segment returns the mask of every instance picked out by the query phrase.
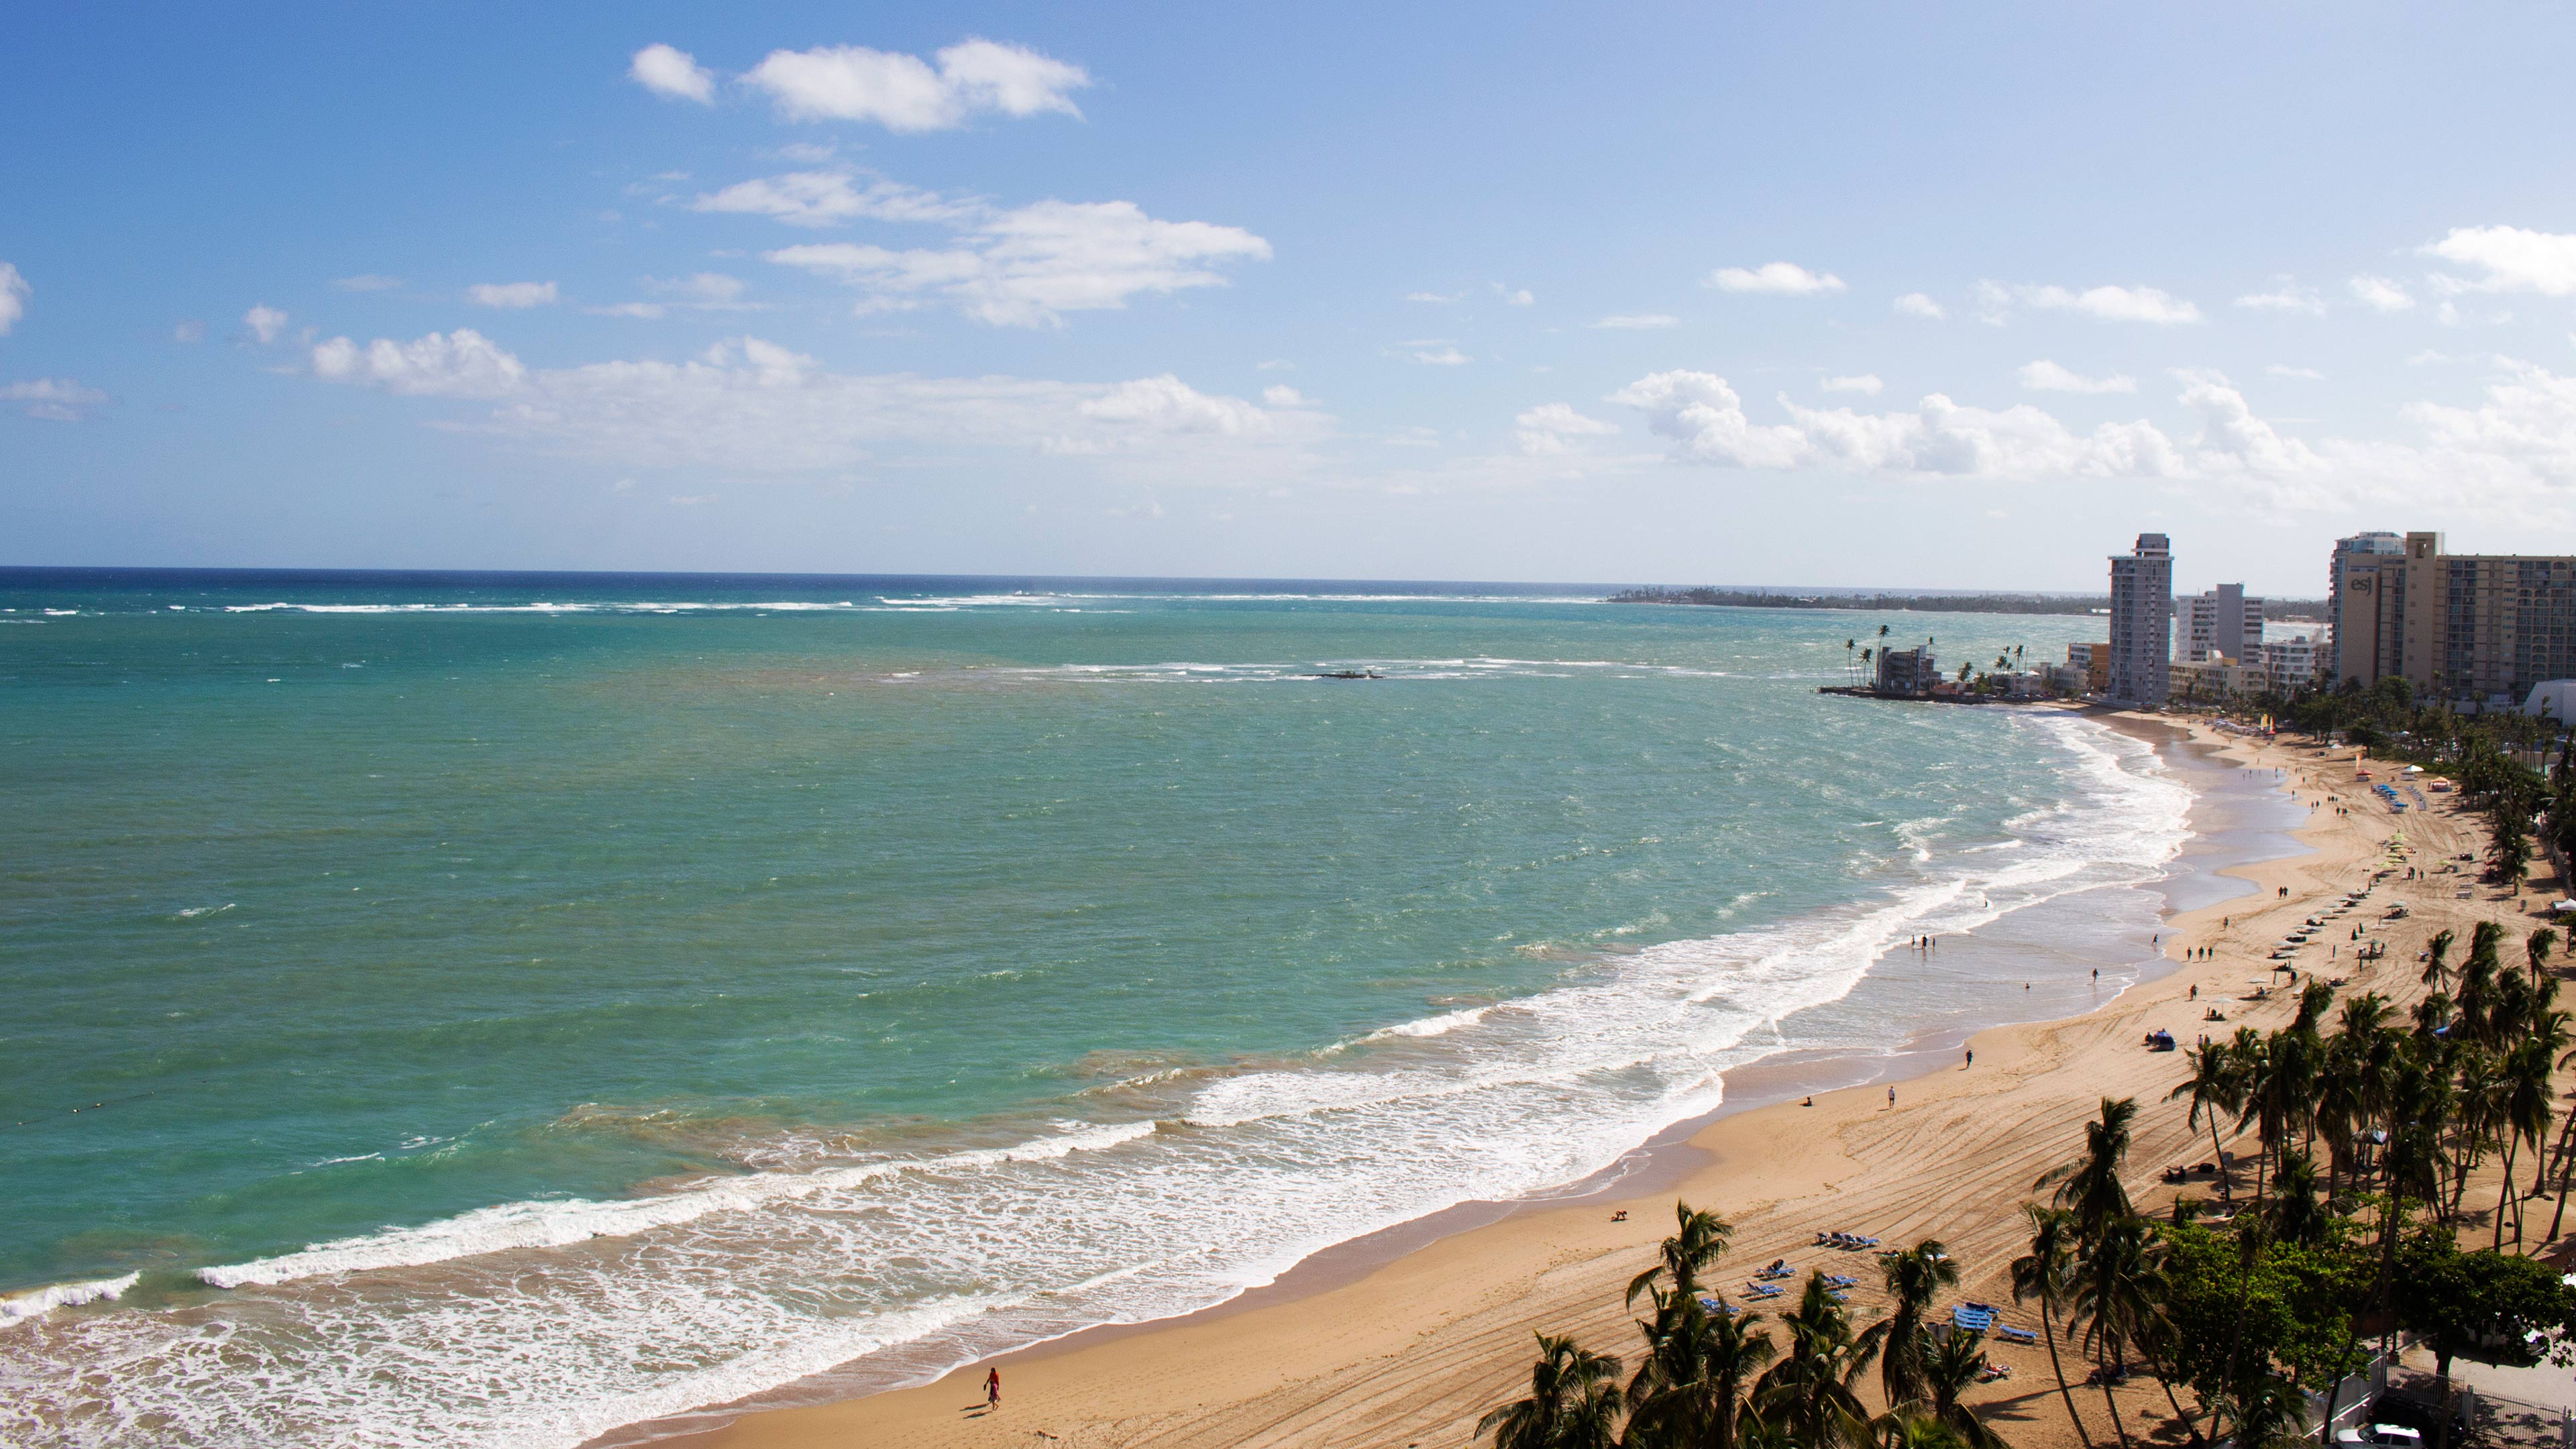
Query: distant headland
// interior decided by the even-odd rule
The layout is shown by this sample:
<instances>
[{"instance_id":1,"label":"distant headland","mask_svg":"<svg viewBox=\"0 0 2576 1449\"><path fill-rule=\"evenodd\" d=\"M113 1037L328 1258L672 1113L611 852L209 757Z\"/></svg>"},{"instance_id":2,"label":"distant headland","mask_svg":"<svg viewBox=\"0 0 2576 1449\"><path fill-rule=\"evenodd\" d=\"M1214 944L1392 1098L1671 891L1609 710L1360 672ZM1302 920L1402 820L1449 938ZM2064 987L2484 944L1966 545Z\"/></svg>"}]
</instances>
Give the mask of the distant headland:
<instances>
[{"instance_id":1,"label":"distant headland","mask_svg":"<svg viewBox=\"0 0 2576 1449\"><path fill-rule=\"evenodd\" d=\"M1985 593L1793 592L1785 589L1641 586L1610 594L1606 602L1619 603L1870 611L1948 612L2090 616L2108 613L2110 596L2038 593ZM2321 618L2326 604L2321 600L2273 599L2265 601L2265 616L2278 619Z\"/></svg>"}]
</instances>

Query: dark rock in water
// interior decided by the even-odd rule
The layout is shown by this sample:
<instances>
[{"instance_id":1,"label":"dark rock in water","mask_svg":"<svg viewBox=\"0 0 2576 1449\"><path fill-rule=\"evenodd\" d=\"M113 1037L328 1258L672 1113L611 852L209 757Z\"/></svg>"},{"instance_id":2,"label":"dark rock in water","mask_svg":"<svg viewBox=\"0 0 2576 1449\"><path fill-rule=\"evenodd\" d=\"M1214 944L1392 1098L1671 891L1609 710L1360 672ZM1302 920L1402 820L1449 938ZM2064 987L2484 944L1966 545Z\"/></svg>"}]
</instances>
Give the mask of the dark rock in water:
<instances>
[{"instance_id":1,"label":"dark rock in water","mask_svg":"<svg viewBox=\"0 0 2576 1449\"><path fill-rule=\"evenodd\" d=\"M1371 679L1379 679L1383 676L1374 671L1345 671L1330 671L1318 673L1315 677L1322 679L1350 680Z\"/></svg>"}]
</instances>

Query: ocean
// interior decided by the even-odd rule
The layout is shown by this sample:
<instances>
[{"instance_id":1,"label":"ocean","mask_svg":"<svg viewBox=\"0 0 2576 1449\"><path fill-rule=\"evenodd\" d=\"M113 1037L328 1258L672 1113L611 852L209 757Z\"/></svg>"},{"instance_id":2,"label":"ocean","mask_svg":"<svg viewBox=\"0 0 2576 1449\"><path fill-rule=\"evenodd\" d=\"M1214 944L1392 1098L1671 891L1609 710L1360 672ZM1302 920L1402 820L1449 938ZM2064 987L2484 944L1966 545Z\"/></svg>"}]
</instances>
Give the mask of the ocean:
<instances>
[{"instance_id":1,"label":"ocean","mask_svg":"<svg viewBox=\"0 0 2576 1449\"><path fill-rule=\"evenodd\" d=\"M1943 661L2061 657L2087 619L1605 605L1598 590L1498 585L0 570L0 741L8 804L0 879L0 1440L15 1445L571 1446L610 1429L874 1364L890 1382L1089 1325L1190 1312L1270 1280L1309 1253L1460 1203L1563 1189L1724 1101L1728 1072L1787 1051L1895 1052L1944 1022L2055 1014L2135 978L2195 797L2146 744L2070 714L1837 699L1857 645L1935 641ZM1922 932L2013 939L1983 976L1937 970L1903 944Z\"/></svg>"}]
</instances>

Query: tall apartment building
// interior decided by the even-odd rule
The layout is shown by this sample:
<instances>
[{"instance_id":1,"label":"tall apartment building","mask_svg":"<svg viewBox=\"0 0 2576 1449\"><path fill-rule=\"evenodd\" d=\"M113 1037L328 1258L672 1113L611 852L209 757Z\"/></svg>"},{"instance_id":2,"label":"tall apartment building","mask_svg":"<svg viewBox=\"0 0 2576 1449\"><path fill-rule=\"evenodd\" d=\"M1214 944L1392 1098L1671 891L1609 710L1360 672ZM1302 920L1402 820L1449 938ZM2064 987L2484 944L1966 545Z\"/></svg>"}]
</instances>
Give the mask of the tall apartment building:
<instances>
[{"instance_id":1,"label":"tall apartment building","mask_svg":"<svg viewBox=\"0 0 2576 1449\"><path fill-rule=\"evenodd\" d=\"M2398 554L2335 550L2335 679L2368 687L2387 677L2406 677L2419 695L2486 705L2521 702L2537 683L2576 677L2576 557L2446 554L2439 532L2409 532Z\"/></svg>"},{"instance_id":2,"label":"tall apartment building","mask_svg":"<svg viewBox=\"0 0 2576 1449\"><path fill-rule=\"evenodd\" d=\"M2327 621L2330 627L2324 671L2331 685L2347 677L2340 652L2351 639L2356 652L2351 676L2373 679L2402 671L2394 652L2384 657L2378 654L2377 613L2385 602L2392 611L2402 611L2404 540L2394 532L2368 531L2336 541L2330 561ZM2346 611L2351 609L2358 634L2347 628ZM2390 648L2395 648L2395 634L2390 635Z\"/></svg>"},{"instance_id":3,"label":"tall apartment building","mask_svg":"<svg viewBox=\"0 0 2576 1449\"><path fill-rule=\"evenodd\" d=\"M2172 657L2185 662L2206 662L2218 655L2243 663L2257 657L2263 642L2263 599L2247 597L2241 584L2223 584L2205 593L2176 600L2174 622L2175 637Z\"/></svg>"},{"instance_id":4,"label":"tall apartment building","mask_svg":"<svg viewBox=\"0 0 2576 1449\"><path fill-rule=\"evenodd\" d=\"M2167 535L2139 534L2133 554L2110 558L2109 694L2117 702L2146 707L2161 707L2170 689L2170 636L2167 623L2172 611L2172 556Z\"/></svg>"}]
</instances>

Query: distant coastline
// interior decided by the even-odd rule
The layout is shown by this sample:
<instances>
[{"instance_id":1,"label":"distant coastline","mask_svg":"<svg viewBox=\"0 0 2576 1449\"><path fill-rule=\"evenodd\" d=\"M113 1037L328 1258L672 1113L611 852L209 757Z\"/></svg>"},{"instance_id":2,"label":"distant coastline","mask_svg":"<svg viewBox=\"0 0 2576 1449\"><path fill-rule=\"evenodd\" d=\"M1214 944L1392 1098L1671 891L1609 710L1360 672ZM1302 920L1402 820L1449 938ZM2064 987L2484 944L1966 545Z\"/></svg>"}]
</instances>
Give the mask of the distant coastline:
<instances>
[{"instance_id":1,"label":"distant coastline","mask_svg":"<svg viewBox=\"0 0 2576 1449\"><path fill-rule=\"evenodd\" d=\"M1783 590L1642 586L1613 593L1604 602L1617 603L1892 612L1896 611L2091 616L2108 614L2109 596L2035 593L1795 593ZM2266 599L2265 618L2281 620L2322 618L2325 606L2322 600Z\"/></svg>"}]
</instances>

